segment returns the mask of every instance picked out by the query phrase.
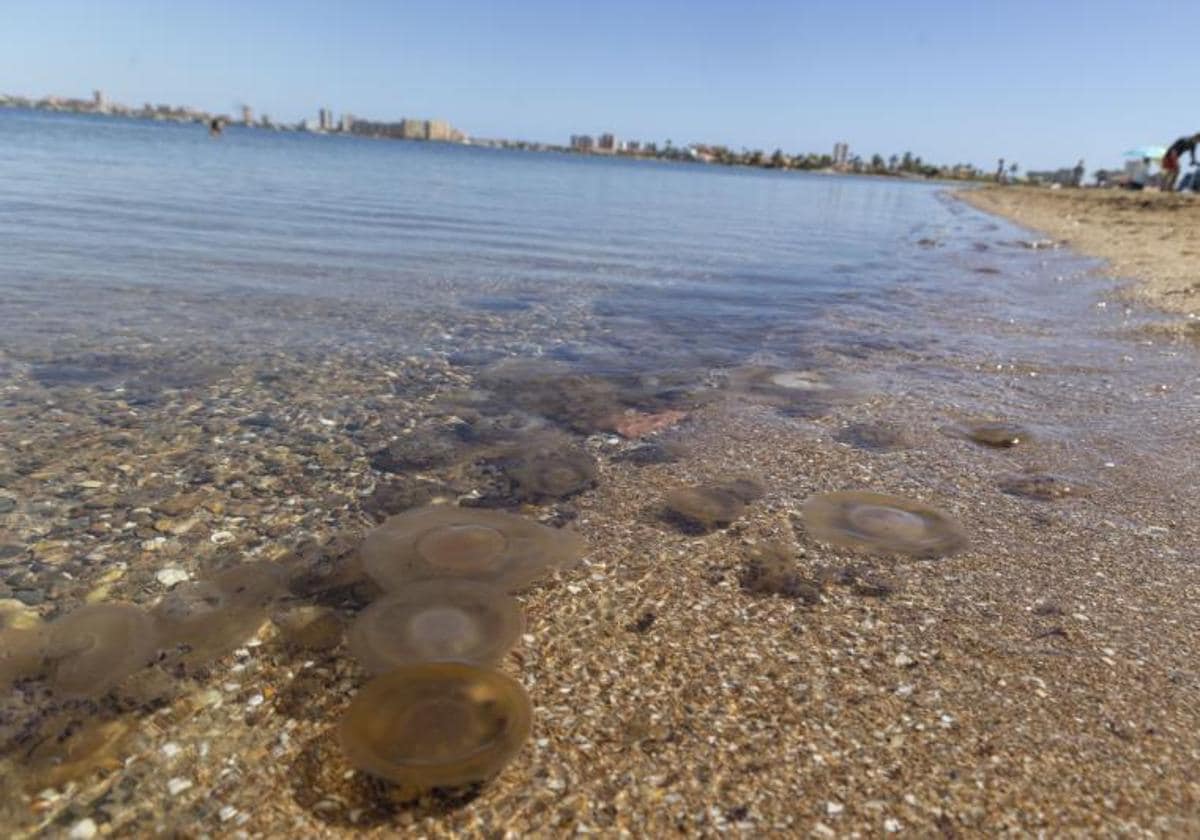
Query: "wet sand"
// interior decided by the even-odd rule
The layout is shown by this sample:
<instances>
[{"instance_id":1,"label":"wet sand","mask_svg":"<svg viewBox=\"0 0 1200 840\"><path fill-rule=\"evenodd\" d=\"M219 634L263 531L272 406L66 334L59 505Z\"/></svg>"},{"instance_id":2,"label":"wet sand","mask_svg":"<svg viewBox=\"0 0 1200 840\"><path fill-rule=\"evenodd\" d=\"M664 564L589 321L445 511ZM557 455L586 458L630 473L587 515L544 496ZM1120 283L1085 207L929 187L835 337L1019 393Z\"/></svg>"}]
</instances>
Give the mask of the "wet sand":
<instances>
[{"instance_id":1,"label":"wet sand","mask_svg":"<svg viewBox=\"0 0 1200 840\"><path fill-rule=\"evenodd\" d=\"M679 461L641 465L624 457L642 443L602 430L557 429L597 459L597 486L564 500L507 501L508 509L581 533L589 548L582 564L521 595L527 633L501 667L525 685L534 706L533 738L496 779L478 789L406 804L350 768L334 742L333 727L366 675L345 651L289 652L270 620L244 645L188 679L147 668L105 698L72 707L76 715L115 721L126 736L103 760L71 782L27 790L26 753L49 704L43 689L29 684L0 704L1 822L14 834L298 836L506 836L715 834L726 831L753 836L1100 834L1195 836L1200 830L1200 668L1197 664L1198 465L1180 449L1197 438L1195 360L1191 347L1111 335L1120 323L1079 318L1060 337L1108 335L1091 359L1050 333L1046 354L1021 358L978 350L936 359L898 345L842 360L841 375L869 380L877 366L912 376L797 411L737 389L738 376L714 368L691 379L687 419L650 435L679 445ZM426 458L435 442L472 440L461 396L484 387L488 368L445 358L332 351L307 360L234 356L217 347L165 369L158 348L129 349L152 363L153 387L97 388L81 371L4 358L9 380L0 412L4 509L0 535L7 616L49 616L97 599L155 604L168 589L158 576L170 568L194 578L252 559L316 571L348 562L377 518L425 501L472 504L488 493L487 446ZM955 516L971 540L967 551L938 561L855 553L814 540L800 514L812 493L868 489L922 500ZM662 498L671 489L752 474L767 490L729 527L698 535L662 516ZM744 591L741 572L756 547L773 541L790 549L804 584L794 599ZM1026 424L1034 435L1011 449L983 448L946 429L979 416L979 403L994 405L991 418ZM1025 470L1069 477L1079 493L1046 501L1005 492ZM317 598L348 619L362 606L354 591ZM972 329L1016 334L1045 328L1000 318ZM388 451L407 465L380 462L379 447L408 437L422 445ZM1096 286L1068 279L1088 313Z\"/></svg>"},{"instance_id":2,"label":"wet sand","mask_svg":"<svg viewBox=\"0 0 1200 840\"><path fill-rule=\"evenodd\" d=\"M987 188L958 192L960 198L983 210L1003 215L1083 254L1105 259L1114 275L1136 280L1127 287L1129 298L1192 318L1200 316L1200 284L1195 265L1200 253L1200 197L1190 193L1133 192L1118 190L1055 190L1021 187Z\"/></svg>"}]
</instances>

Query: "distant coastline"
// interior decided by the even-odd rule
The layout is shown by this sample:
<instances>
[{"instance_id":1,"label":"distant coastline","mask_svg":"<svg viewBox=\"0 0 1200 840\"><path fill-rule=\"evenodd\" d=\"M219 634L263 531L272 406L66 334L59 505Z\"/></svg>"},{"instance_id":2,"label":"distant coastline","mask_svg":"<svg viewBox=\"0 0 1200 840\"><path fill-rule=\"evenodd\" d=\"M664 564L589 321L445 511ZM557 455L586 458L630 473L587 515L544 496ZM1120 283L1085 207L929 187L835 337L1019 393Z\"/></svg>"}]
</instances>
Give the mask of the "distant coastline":
<instances>
[{"instance_id":1,"label":"distant coastline","mask_svg":"<svg viewBox=\"0 0 1200 840\"><path fill-rule=\"evenodd\" d=\"M264 113L256 118L250 106L242 106L240 116L210 112L188 106L146 103L137 107L109 101L99 89L90 99L54 96L38 98L0 93L0 107L214 126L236 125L270 131L289 131L389 139L455 143L479 147L667 161L776 170L787 170L945 181L991 181L992 177L970 164L938 165L929 163L909 152L885 158L877 153L869 158L850 154L846 143L836 144L832 154L772 152L703 143L680 145L619 141L611 134L602 134L595 140L589 135L572 135L567 145L511 139L471 137L443 120L403 118L392 122L367 120L345 113L335 120L331 109L321 108L315 121L306 119L293 123L276 122Z\"/></svg>"}]
</instances>

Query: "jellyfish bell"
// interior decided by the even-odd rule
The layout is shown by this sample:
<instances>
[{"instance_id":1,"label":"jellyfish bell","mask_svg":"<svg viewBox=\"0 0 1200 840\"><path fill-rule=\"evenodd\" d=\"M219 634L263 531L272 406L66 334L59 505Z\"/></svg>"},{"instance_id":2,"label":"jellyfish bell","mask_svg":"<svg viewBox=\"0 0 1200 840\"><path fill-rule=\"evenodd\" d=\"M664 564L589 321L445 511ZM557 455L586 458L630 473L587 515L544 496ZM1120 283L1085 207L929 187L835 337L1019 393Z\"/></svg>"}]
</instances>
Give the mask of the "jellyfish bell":
<instances>
[{"instance_id":1,"label":"jellyfish bell","mask_svg":"<svg viewBox=\"0 0 1200 840\"><path fill-rule=\"evenodd\" d=\"M173 658L185 667L199 665L218 658L255 635L265 619L267 610L259 606L238 604L237 595L232 595L214 580L201 580L183 584L172 589L151 612L164 650L171 652Z\"/></svg>"},{"instance_id":2,"label":"jellyfish bell","mask_svg":"<svg viewBox=\"0 0 1200 840\"><path fill-rule=\"evenodd\" d=\"M1011 448L1030 441L1032 436L1026 428L1016 424L1004 422L982 421L966 423L950 428L951 433L972 441L980 445L995 448Z\"/></svg>"},{"instance_id":3,"label":"jellyfish bell","mask_svg":"<svg viewBox=\"0 0 1200 840\"><path fill-rule=\"evenodd\" d=\"M46 632L41 628L15 627L2 627L0 631L0 692L19 680L35 676L41 672L47 643Z\"/></svg>"},{"instance_id":4,"label":"jellyfish bell","mask_svg":"<svg viewBox=\"0 0 1200 840\"><path fill-rule=\"evenodd\" d=\"M266 608L287 594L287 572L281 565L268 561L255 561L232 566L217 573L212 579L214 583L227 597L230 604L239 607L251 607Z\"/></svg>"},{"instance_id":5,"label":"jellyfish bell","mask_svg":"<svg viewBox=\"0 0 1200 840\"><path fill-rule=\"evenodd\" d=\"M387 591L395 591L411 581L445 577L465 578L491 584L505 591L516 591L556 568L566 567L578 560L584 548L581 538L572 532L553 529L526 518L496 511L450 507L426 507L391 517L368 534L361 551L365 572Z\"/></svg>"},{"instance_id":6,"label":"jellyfish bell","mask_svg":"<svg viewBox=\"0 0 1200 840\"><path fill-rule=\"evenodd\" d=\"M717 484L679 488L668 493L664 499L667 516L688 528L709 531L730 525L744 514L748 504L764 495L762 484L753 479L741 478Z\"/></svg>"},{"instance_id":7,"label":"jellyfish bell","mask_svg":"<svg viewBox=\"0 0 1200 840\"><path fill-rule=\"evenodd\" d=\"M519 751L531 732L532 710L522 685L498 671L460 663L423 663L402 666L369 682L354 698L339 727L339 741L350 763L363 772L408 788L421 790L458 786L485 781L497 774Z\"/></svg>"},{"instance_id":8,"label":"jellyfish bell","mask_svg":"<svg viewBox=\"0 0 1200 840\"><path fill-rule=\"evenodd\" d=\"M350 630L350 649L371 673L382 673L402 664L423 661L455 661L489 665L500 660L517 641L524 629L523 615L516 600L494 586L460 578L444 578L415 582L375 602L356 619Z\"/></svg>"},{"instance_id":9,"label":"jellyfish bell","mask_svg":"<svg viewBox=\"0 0 1200 840\"><path fill-rule=\"evenodd\" d=\"M157 651L158 637L154 622L148 613L130 604L111 602L85 606L65 615L48 625L45 658L50 685L58 695L68 698L100 696L130 674L149 664Z\"/></svg>"},{"instance_id":10,"label":"jellyfish bell","mask_svg":"<svg viewBox=\"0 0 1200 840\"><path fill-rule=\"evenodd\" d=\"M816 538L829 543L863 551L893 552L925 557L948 556L965 548L967 544L966 536L956 521L940 510L909 499L883 494L851 491L825 494L811 497L804 505L803 512L805 526Z\"/></svg>"},{"instance_id":11,"label":"jellyfish bell","mask_svg":"<svg viewBox=\"0 0 1200 840\"><path fill-rule=\"evenodd\" d=\"M41 725L37 734L38 740L25 753L23 763L26 790L31 793L48 788L55 788L87 776L100 768L120 766L120 757L124 746L134 733L134 724L130 718L105 719L96 717L81 721L69 716L59 716Z\"/></svg>"},{"instance_id":12,"label":"jellyfish bell","mask_svg":"<svg viewBox=\"0 0 1200 840\"><path fill-rule=\"evenodd\" d=\"M535 502L568 498L595 486L597 479L596 460L583 451L571 449L561 449L552 451L536 451L526 456L519 457L506 472L516 485L516 496L525 501Z\"/></svg>"},{"instance_id":13,"label":"jellyfish bell","mask_svg":"<svg viewBox=\"0 0 1200 840\"><path fill-rule=\"evenodd\" d=\"M1085 496L1090 493L1090 487L1069 477L1048 473L1023 473L1000 478L999 485L1001 490L1011 495L1022 496L1040 501L1056 501L1064 498Z\"/></svg>"}]
</instances>

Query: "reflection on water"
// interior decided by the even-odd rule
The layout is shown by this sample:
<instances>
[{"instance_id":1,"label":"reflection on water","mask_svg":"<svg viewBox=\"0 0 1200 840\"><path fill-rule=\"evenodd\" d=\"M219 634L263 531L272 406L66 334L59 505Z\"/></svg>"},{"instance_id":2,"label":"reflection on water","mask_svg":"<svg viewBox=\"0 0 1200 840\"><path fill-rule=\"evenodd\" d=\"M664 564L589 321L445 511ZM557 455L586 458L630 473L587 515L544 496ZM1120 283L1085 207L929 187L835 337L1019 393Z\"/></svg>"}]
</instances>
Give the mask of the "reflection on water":
<instances>
[{"instance_id":1,"label":"reflection on water","mask_svg":"<svg viewBox=\"0 0 1200 840\"><path fill-rule=\"evenodd\" d=\"M286 759L294 804L324 824L347 827L464 807L529 734L524 692L478 663L522 663L516 603L505 594L576 560L613 476L626 483L607 504L648 520L661 547L736 534L739 523L779 515L775 502L811 476L749 477L711 465L738 448L738 424L753 420L777 434L762 446L789 451L804 434L852 451L868 467L840 480L858 486L877 460L913 465L953 434L987 445L953 457L998 459L990 481L1031 509L1063 511L1088 492L1118 441L1152 462L1166 450L1165 410L1190 373L1178 357L1158 352L1129 356L1126 315L1089 306L1100 285L1067 253L1014 246L1023 234L943 198L930 185L262 133L231 129L218 144L191 128L0 111L0 163L8 177L0 215L6 258L0 296L0 685L0 778L17 778L0 796L0 811L23 826L84 813L70 798L120 774L134 799L168 795L201 810L210 790L179 765L177 737L223 754ZM857 492L815 497L797 534L869 552L941 557L964 549L967 537L949 514L909 498ZM863 597L886 598L899 584L873 570L843 565L823 577L800 567L788 540L753 546L736 590L818 604L833 583ZM430 584L429 604L393 604L413 578L486 580L500 589ZM1082 479L1005 460L1028 452L1070 460ZM410 665L414 650L454 651L473 666ZM358 639L383 603L408 623ZM714 452L693 444L700 430L731 429ZM407 726L427 745L422 756L400 756ZM352 767L420 789L401 792L351 772ZM413 770L427 754L441 761L439 772ZM164 771L154 795L134 783ZM400 661L420 680L388 679ZM240 826L249 816L192 815ZM409 703L393 715L371 699ZM654 611L632 625L649 632Z\"/></svg>"}]
</instances>

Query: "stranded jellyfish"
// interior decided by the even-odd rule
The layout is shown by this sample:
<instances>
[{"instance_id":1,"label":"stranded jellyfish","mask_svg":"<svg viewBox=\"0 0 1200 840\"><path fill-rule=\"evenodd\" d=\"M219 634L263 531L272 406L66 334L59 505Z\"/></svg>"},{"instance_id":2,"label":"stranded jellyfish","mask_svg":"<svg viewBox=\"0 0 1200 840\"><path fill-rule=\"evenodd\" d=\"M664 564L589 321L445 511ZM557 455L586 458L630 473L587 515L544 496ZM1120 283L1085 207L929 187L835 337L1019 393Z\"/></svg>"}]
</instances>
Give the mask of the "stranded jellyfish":
<instances>
[{"instance_id":1,"label":"stranded jellyfish","mask_svg":"<svg viewBox=\"0 0 1200 840\"><path fill-rule=\"evenodd\" d=\"M361 550L365 572L386 590L394 591L414 580L444 577L465 578L491 584L506 591L516 591L548 572L576 561L583 552L583 540L572 532L552 529L527 518L495 511L450 507L426 507L391 517L367 535Z\"/></svg>"},{"instance_id":2,"label":"stranded jellyfish","mask_svg":"<svg viewBox=\"0 0 1200 840\"><path fill-rule=\"evenodd\" d=\"M350 629L350 649L371 673L383 673L402 664L421 661L454 661L487 665L497 662L513 645L523 630L523 619L517 600L490 585L458 578L444 578L412 583L374 603L359 616Z\"/></svg>"},{"instance_id":3,"label":"stranded jellyfish","mask_svg":"<svg viewBox=\"0 0 1200 840\"><path fill-rule=\"evenodd\" d=\"M812 497L805 503L803 511L805 525L815 538L829 543L863 551L894 552L926 557L947 556L966 548L967 540L960 526L948 515L937 509L905 498L869 492L835 492Z\"/></svg>"},{"instance_id":4,"label":"stranded jellyfish","mask_svg":"<svg viewBox=\"0 0 1200 840\"><path fill-rule=\"evenodd\" d=\"M743 478L717 484L680 488L667 494L664 500L668 516L690 530L709 531L727 526L742 516L748 503L762 497L763 491L762 485L752 479Z\"/></svg>"},{"instance_id":5,"label":"stranded jellyfish","mask_svg":"<svg viewBox=\"0 0 1200 840\"><path fill-rule=\"evenodd\" d=\"M99 696L130 674L149 664L156 652L158 639L154 623L149 615L133 605L115 602L84 606L48 624L45 657L50 685L61 696L70 698Z\"/></svg>"},{"instance_id":6,"label":"stranded jellyfish","mask_svg":"<svg viewBox=\"0 0 1200 840\"><path fill-rule=\"evenodd\" d=\"M1027 429L1019 425L1002 422L971 422L955 428L956 433L978 444L995 448L1011 448L1029 441L1031 436Z\"/></svg>"},{"instance_id":7,"label":"stranded jellyfish","mask_svg":"<svg viewBox=\"0 0 1200 840\"><path fill-rule=\"evenodd\" d=\"M463 786L491 778L518 753L531 730L532 711L525 691L516 681L499 672L460 663L428 663L403 666L371 681L355 696L339 728L340 743L351 765L362 771L413 790Z\"/></svg>"},{"instance_id":8,"label":"stranded jellyfish","mask_svg":"<svg viewBox=\"0 0 1200 840\"><path fill-rule=\"evenodd\" d=\"M1043 473L1027 473L1005 477L998 482L1002 491L1008 494L1022 496L1042 501L1053 501L1065 498L1087 495L1089 488L1065 476Z\"/></svg>"}]
</instances>

